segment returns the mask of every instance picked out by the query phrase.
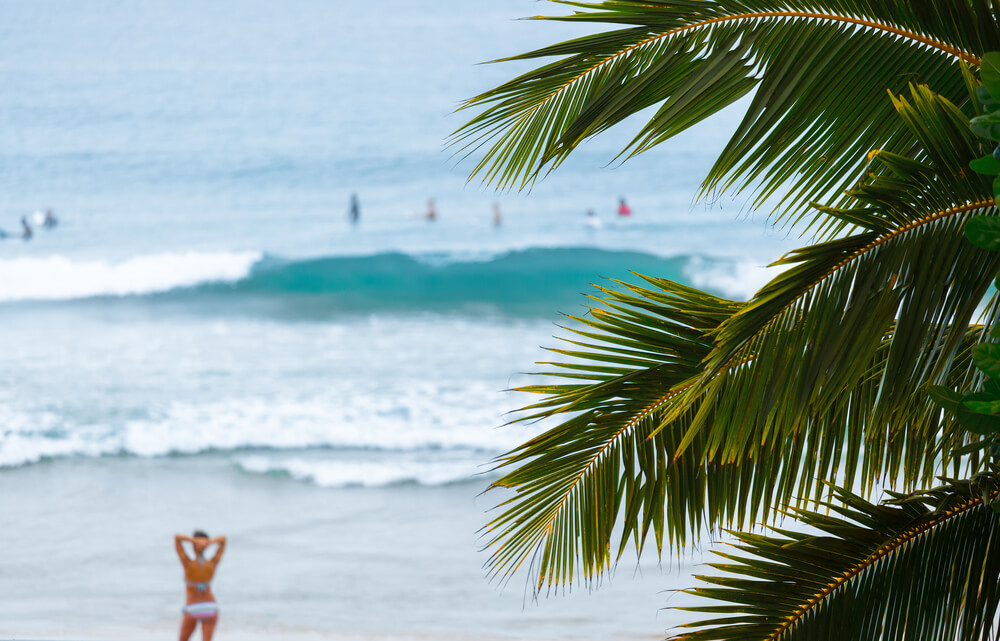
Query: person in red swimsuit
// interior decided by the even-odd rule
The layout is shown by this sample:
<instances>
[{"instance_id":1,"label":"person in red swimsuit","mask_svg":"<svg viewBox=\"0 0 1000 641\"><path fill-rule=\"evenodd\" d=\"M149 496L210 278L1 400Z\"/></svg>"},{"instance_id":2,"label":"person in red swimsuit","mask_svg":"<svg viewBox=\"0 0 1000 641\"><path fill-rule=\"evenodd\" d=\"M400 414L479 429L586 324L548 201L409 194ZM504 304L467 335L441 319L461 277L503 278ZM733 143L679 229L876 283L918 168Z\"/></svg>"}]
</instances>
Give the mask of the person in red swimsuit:
<instances>
[{"instance_id":1,"label":"person in red swimsuit","mask_svg":"<svg viewBox=\"0 0 1000 641\"><path fill-rule=\"evenodd\" d=\"M225 536L211 539L203 531L195 531L192 537L175 535L175 548L184 569L186 588L186 604L182 611L183 615L180 632L180 641L188 641L194 632L200 620L202 626L203 641L211 641L218 620L219 610L210 586L218 564L221 560L226 544ZM218 546L211 559L205 559L205 551L212 545ZM190 558L183 547L184 542L190 542L195 558Z\"/></svg>"},{"instance_id":2,"label":"person in red swimsuit","mask_svg":"<svg viewBox=\"0 0 1000 641\"><path fill-rule=\"evenodd\" d=\"M628 216L632 213L624 198L620 198L617 212L619 216Z\"/></svg>"}]
</instances>

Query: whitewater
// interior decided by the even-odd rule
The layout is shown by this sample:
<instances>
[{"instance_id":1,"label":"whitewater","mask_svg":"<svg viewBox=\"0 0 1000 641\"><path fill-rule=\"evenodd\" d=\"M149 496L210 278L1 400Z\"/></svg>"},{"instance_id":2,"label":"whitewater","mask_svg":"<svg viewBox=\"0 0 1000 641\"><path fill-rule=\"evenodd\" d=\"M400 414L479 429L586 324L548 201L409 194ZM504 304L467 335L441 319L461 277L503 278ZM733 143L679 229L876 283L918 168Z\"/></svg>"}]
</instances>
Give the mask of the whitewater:
<instances>
[{"instance_id":1,"label":"whitewater","mask_svg":"<svg viewBox=\"0 0 1000 641\"><path fill-rule=\"evenodd\" d=\"M735 110L621 166L613 160L633 130L604 134L527 192L497 192L466 180L470 167L443 144L468 114L454 113L461 101L508 78L524 67L476 64L580 34L577 26L516 21L539 10L532 0L408 2L149 1L137 7L116 0L0 2L0 118L0 230L0 379L0 549L11 550L0 567L0 638L127 638L174 635L182 588L170 538L198 527L230 536L231 548L213 589L222 602L224 638L441 639L659 638L678 620L661 611L694 557L626 559L601 587L580 585L565 596L531 600L520 573L503 588L485 581L482 528L495 513L496 460L547 425L511 422L532 398L512 389L545 380L533 375L594 301L595 288L642 282L636 273L683 282L735 299L746 299L774 272L766 267L797 242L738 199L699 192L700 181L740 116ZM51 207L60 224L22 241L19 220ZM347 217L352 193L361 203L360 222ZM618 198L627 198L632 216L616 216ZM432 197L438 217L425 218Z\"/></svg>"}]
</instances>

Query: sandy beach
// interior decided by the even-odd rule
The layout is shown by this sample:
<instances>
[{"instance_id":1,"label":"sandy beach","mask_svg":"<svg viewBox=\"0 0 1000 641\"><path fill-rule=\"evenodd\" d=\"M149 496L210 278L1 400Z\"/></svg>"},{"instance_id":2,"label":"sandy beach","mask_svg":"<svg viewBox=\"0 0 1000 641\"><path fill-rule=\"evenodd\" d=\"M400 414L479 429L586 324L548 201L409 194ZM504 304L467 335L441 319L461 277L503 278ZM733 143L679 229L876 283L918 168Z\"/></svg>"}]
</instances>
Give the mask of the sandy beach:
<instances>
[{"instance_id":1,"label":"sandy beach","mask_svg":"<svg viewBox=\"0 0 1000 641\"><path fill-rule=\"evenodd\" d=\"M579 585L571 594L531 599L516 581L502 590L485 581L478 532L488 500L479 496L483 481L434 487L319 488L285 477L251 477L223 463L224 454L154 459L116 458L100 461L64 460L1 472L0 514L19 514L20 527L0 530L0 549L11 551L0 574L0 639L108 639L171 638L176 634L183 597L182 573L173 550L171 530L179 521L228 535L229 548L212 587L221 605L220 638L254 641L267 637L344 640L501 639L656 639L679 618L658 609L681 602L662 591L687 585L691 566L659 568L653 559L635 567L624 560L613 579L592 592ZM114 516L123 512L131 516L125 523Z\"/></svg>"}]
</instances>

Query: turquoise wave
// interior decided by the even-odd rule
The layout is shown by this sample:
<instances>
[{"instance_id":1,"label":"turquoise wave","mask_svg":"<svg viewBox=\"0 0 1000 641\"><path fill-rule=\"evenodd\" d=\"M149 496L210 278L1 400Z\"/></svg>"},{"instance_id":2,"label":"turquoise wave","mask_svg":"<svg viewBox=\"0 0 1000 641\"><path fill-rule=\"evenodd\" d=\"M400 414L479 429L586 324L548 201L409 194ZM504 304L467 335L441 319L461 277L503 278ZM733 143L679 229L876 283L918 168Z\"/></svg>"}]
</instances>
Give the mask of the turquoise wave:
<instances>
[{"instance_id":1,"label":"turquoise wave","mask_svg":"<svg viewBox=\"0 0 1000 641\"><path fill-rule=\"evenodd\" d=\"M610 279L635 282L639 280L632 272L683 281L690 257L663 258L643 253L582 248L535 248L503 254L484 260L460 260L444 257L416 257L399 253L391 253L360 257L328 257L293 261L267 255L256 263L245 278L229 283L208 283L167 294L172 297L230 297L277 302L321 311L420 310L486 310L522 314L574 312L587 303L582 293L594 291L590 284L612 285Z\"/></svg>"}]
</instances>

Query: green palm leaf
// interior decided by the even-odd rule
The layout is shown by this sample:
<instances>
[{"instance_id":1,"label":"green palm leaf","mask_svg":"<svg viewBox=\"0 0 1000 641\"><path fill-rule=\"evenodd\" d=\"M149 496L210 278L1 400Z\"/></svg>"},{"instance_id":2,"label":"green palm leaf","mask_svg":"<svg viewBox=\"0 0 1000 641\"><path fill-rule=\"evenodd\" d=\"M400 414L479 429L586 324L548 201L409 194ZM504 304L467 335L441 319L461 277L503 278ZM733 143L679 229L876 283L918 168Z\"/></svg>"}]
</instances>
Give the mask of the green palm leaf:
<instances>
[{"instance_id":1,"label":"green palm leaf","mask_svg":"<svg viewBox=\"0 0 1000 641\"><path fill-rule=\"evenodd\" d=\"M924 88L913 88L910 101L899 98L894 101L908 130L921 143L913 159L885 152L878 154L863 183L849 194L855 204L845 209L823 208L824 213L863 228L860 233L799 250L779 262L795 266L771 281L738 313L714 330L715 348L706 361L702 385L690 387L689 400L708 398L692 421L687 438L706 433L710 456L726 462L741 458L751 444L783 439L821 420L816 417L842 411L859 400L847 392L872 376L869 359L878 345L891 336L879 376L869 412L861 418L869 438L883 437L890 425L903 425L915 419L926 429L934 429L927 404L912 400L924 385L943 381L970 321L1000 267L1000 254L975 248L964 238L964 223L974 215L996 213L989 180L963 169L983 151L956 107ZM926 473L936 452L929 448L921 454L925 464L907 471L908 484Z\"/></svg>"},{"instance_id":2,"label":"green palm leaf","mask_svg":"<svg viewBox=\"0 0 1000 641\"><path fill-rule=\"evenodd\" d=\"M990 638L1000 599L1000 519L990 505L998 496L1000 481L994 474L985 474L963 482L956 482L878 505L843 490L834 491L836 501L826 505L834 514L794 510L793 517L814 530L808 533L776 530L777 537L735 533L737 553L718 553L726 562L709 564L725 575L697 577L712 586L690 589L688 593L716 601L715 605L679 608L709 615L707 619L681 627L697 629L672 637L672 641L790 641L923 639L929 641L984 640Z\"/></svg>"},{"instance_id":3,"label":"green palm leaf","mask_svg":"<svg viewBox=\"0 0 1000 641\"><path fill-rule=\"evenodd\" d=\"M658 0L612 0L590 3L553 1L582 9L572 15L542 19L611 24L621 27L510 58L516 60L556 57L560 58L468 101L464 107L483 110L452 136L461 153L482 155L471 174L502 188L529 186L543 172L556 167L584 140L651 106L659 106L623 154L640 153L755 91L745 118L704 182L705 189L756 184L755 206L776 193L787 200L783 216L798 219L809 201L833 192L864 166L866 153L875 148L906 155L913 142L901 129L883 95L887 88L897 94L910 82L922 82L972 113L959 71L962 62L976 65L983 50L1000 47L1000 27L990 6L981 1L937 0L911 4L892 0L846 1L731 0L670 2Z\"/></svg>"},{"instance_id":4,"label":"green palm leaf","mask_svg":"<svg viewBox=\"0 0 1000 641\"><path fill-rule=\"evenodd\" d=\"M981 152L954 105L924 88L913 88L910 98L894 101L906 129L917 143L909 156L880 152L845 208L821 208L822 215L847 222L857 233L797 251L783 261L791 265L747 303L725 301L667 281L648 279L652 287L603 292L608 307L583 320L573 349L558 351L574 361L558 368L566 383L525 388L547 397L527 410L526 419L570 415L569 419L501 460L503 467L517 467L498 483L515 492L490 526L493 571L506 576L531 558L541 586L571 582L576 571L591 579L613 562L612 533L617 522L625 525L618 552L631 536L640 549L651 531L659 551L665 539L681 545L704 524L740 527L772 518L772 510L817 497L825 482L864 483L887 478L911 488L935 478L945 467L980 466L978 459L953 459L950 451L967 443L966 434L928 402L923 389L930 382L968 391L980 380L968 354L983 329L968 323L1000 268L1000 254L983 251L966 242L962 230L970 216L996 212L986 179L966 173L962 166ZM992 327L997 308L990 305L986 324Z\"/></svg>"},{"instance_id":5,"label":"green palm leaf","mask_svg":"<svg viewBox=\"0 0 1000 641\"><path fill-rule=\"evenodd\" d=\"M618 549L632 537L640 547L652 529L658 550L663 545L665 505L687 506L687 502L675 500L674 495L706 497L705 478L694 475L701 461L692 454L683 463L671 465L667 455L674 450L686 424L682 418L676 430L651 436L658 424L661 409L677 392L673 390L699 371L699 362L712 348L704 336L739 305L666 280L650 280L655 289L628 286L622 291L604 289L607 308L593 309L590 318L576 318L582 327L573 331L581 340L568 341L572 349L552 350L578 363L554 364L565 383L524 387L520 390L547 396L544 400L527 408L520 421L569 414L570 419L529 441L500 460L502 468L514 467L494 485L511 489L515 494L503 504L504 512L486 527L494 550L490 563L496 575L509 576L526 561L534 561L539 588L572 581L580 556L583 578L592 579L615 559L609 543L619 518L625 525ZM672 520L687 522L691 517L672 513ZM683 539L683 531L673 528L672 534ZM703 507L690 505L694 513Z\"/></svg>"},{"instance_id":6,"label":"green palm leaf","mask_svg":"<svg viewBox=\"0 0 1000 641\"><path fill-rule=\"evenodd\" d=\"M571 417L500 459L501 470L511 469L494 485L512 492L486 530L493 553L489 561L492 576L506 579L526 563L537 578L536 589L563 585L577 578L592 580L619 558L631 541L640 552L651 533L658 554L666 542L680 547L705 523L748 523L793 500L775 491L779 486L802 490L815 484L814 479L857 478L858 459L863 448L871 470L886 474L906 462L897 455L916 439L913 425L879 441L858 427L861 421L852 413L823 416L825 423L774 446L757 448L740 461L721 465L707 457L703 439L698 436L682 454L675 453L696 409L667 424L664 418L681 392L695 381L701 366L690 345L701 341L701 355L712 347L703 337L741 306L665 280L649 279L650 288L628 285L624 291L601 289L607 309L593 308L592 318L579 318L571 349L552 350L574 362L553 364L558 369L544 374L562 378L564 382L520 388L546 397L517 420L523 421L562 416ZM976 383L970 353L982 337L982 326L967 328L946 384L966 390ZM942 424L928 412L921 415L937 433L930 450L938 457L927 474L938 472L952 449L967 444L966 435L950 422ZM858 385L855 397L873 397L891 337L878 346L871 365L872 374Z\"/></svg>"}]
</instances>

